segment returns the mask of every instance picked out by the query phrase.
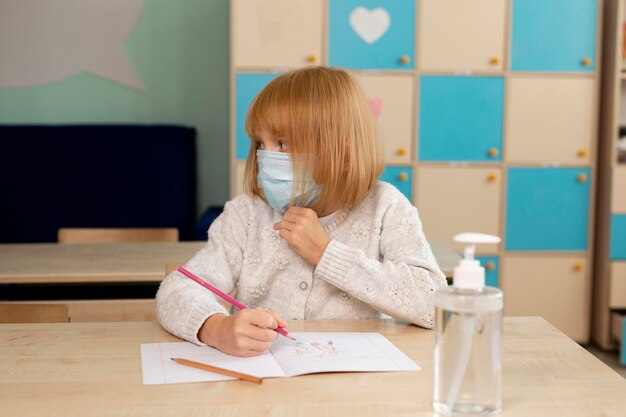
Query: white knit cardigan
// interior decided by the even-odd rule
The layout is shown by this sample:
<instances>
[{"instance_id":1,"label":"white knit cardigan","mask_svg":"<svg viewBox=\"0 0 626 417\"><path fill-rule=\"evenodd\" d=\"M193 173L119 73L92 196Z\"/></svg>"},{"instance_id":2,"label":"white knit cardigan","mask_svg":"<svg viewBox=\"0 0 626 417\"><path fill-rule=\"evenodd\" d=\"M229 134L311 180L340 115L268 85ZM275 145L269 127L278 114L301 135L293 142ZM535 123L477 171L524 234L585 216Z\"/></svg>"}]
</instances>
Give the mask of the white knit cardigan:
<instances>
[{"instance_id":1,"label":"white knit cardigan","mask_svg":"<svg viewBox=\"0 0 626 417\"><path fill-rule=\"evenodd\" d=\"M209 228L207 244L184 266L228 294L236 287L236 299L251 308L258 307L275 310L285 319L355 319L378 318L381 313L428 328L434 325L433 292L447 283L439 268L423 232L417 209L392 185L380 181L356 208L341 211L324 227L331 239L317 267L310 265L294 252L273 228L274 223L282 220L282 215L260 198L242 194L227 203L222 213ZM212 293L175 270L162 283L156 297L158 318L163 327L174 335L201 345L196 335L206 319L214 313L230 314Z\"/></svg>"}]
</instances>

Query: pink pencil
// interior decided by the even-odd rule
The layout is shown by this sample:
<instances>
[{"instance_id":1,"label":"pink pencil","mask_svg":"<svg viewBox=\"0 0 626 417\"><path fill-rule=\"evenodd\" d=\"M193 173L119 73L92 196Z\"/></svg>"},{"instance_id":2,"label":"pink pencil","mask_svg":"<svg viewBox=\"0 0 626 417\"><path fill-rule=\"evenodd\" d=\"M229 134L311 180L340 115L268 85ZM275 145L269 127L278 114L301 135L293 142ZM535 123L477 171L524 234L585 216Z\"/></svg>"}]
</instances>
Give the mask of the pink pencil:
<instances>
[{"instance_id":1,"label":"pink pencil","mask_svg":"<svg viewBox=\"0 0 626 417\"><path fill-rule=\"evenodd\" d=\"M247 307L235 299L224 293L215 287L203 280L198 277L194 274L189 271L185 268L181 266L177 270L183 274L197 283L201 285L240 310L246 309ZM278 333L290 339L295 341L295 338L288 335L287 331L280 327L278 327L274 330Z\"/></svg>"}]
</instances>

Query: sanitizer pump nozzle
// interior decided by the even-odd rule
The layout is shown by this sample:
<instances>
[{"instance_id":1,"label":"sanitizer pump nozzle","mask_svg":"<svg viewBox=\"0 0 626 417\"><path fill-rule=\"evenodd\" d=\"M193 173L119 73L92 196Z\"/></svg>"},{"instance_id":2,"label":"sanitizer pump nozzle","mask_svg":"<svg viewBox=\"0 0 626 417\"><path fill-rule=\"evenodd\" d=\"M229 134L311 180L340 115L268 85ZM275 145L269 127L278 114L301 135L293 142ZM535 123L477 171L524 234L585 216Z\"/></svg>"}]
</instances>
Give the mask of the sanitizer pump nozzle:
<instances>
[{"instance_id":1,"label":"sanitizer pump nozzle","mask_svg":"<svg viewBox=\"0 0 626 417\"><path fill-rule=\"evenodd\" d=\"M476 244L481 243L499 243L501 239L497 236L477 233L463 233L454 236L453 241L467 244L464 251L464 258L460 261L459 265L454 268L453 279L453 286L457 288L472 289L479 289L485 286L485 270L474 257L475 253Z\"/></svg>"}]
</instances>

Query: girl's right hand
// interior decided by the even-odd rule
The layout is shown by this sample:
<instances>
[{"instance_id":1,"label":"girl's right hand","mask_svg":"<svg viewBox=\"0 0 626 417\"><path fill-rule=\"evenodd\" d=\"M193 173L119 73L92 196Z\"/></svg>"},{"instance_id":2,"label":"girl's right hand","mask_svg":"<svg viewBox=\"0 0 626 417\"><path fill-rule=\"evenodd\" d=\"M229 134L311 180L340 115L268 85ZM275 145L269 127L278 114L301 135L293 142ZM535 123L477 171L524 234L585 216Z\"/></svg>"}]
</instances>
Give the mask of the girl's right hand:
<instances>
[{"instance_id":1,"label":"girl's right hand","mask_svg":"<svg viewBox=\"0 0 626 417\"><path fill-rule=\"evenodd\" d=\"M245 309L229 316L221 314L215 314L206 320L199 331L199 339L208 345L216 348L225 353L237 356L249 357L259 355L271 347L271 343L278 335L275 330L278 326L285 328L287 324L277 312L258 308L254 309Z\"/></svg>"}]
</instances>

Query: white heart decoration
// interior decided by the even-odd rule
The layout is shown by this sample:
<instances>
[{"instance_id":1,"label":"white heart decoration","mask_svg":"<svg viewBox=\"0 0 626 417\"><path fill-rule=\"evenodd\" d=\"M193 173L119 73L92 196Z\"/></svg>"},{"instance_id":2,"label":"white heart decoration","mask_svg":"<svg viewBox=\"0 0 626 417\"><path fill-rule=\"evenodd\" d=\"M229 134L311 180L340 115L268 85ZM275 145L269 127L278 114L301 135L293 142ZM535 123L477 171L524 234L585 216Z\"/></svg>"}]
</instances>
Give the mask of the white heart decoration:
<instances>
[{"instance_id":1,"label":"white heart decoration","mask_svg":"<svg viewBox=\"0 0 626 417\"><path fill-rule=\"evenodd\" d=\"M384 35L388 29L390 24L390 17L388 12L383 8L372 9L371 11L363 7L356 7L351 13L349 19L350 24L355 33L368 44L374 43Z\"/></svg>"}]
</instances>

